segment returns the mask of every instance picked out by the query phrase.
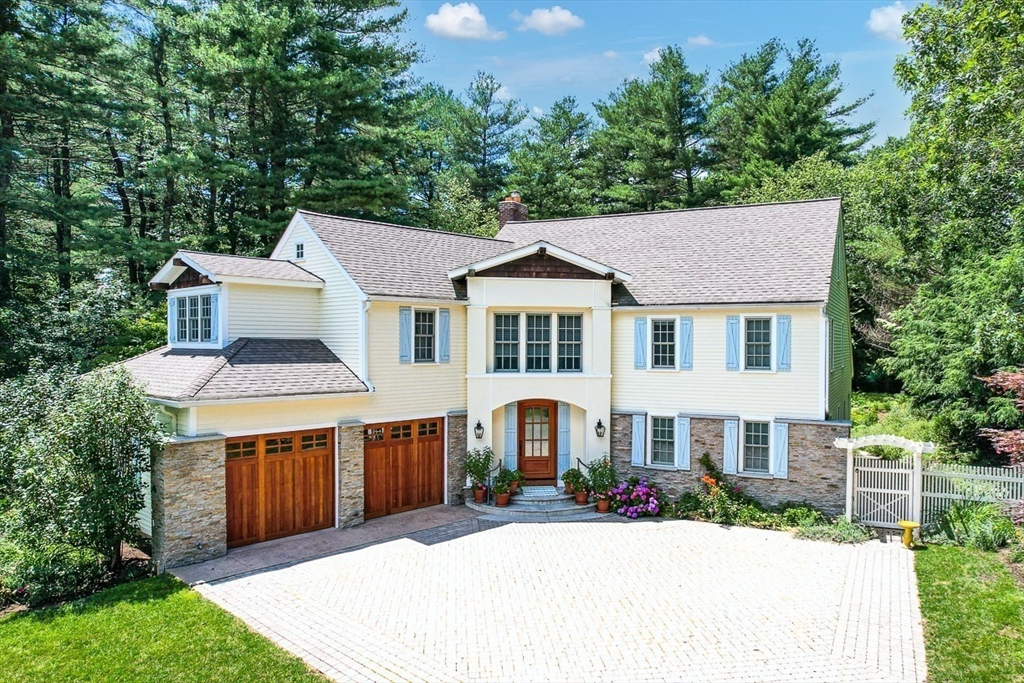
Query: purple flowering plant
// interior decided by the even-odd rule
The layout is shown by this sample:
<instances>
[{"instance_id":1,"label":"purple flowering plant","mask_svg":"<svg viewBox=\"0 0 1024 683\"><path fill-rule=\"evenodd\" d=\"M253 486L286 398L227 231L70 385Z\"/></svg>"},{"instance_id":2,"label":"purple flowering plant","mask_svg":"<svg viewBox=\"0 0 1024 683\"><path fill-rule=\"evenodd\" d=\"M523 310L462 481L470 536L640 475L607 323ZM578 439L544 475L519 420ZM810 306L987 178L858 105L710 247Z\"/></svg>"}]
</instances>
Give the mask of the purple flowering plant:
<instances>
[{"instance_id":1,"label":"purple flowering plant","mask_svg":"<svg viewBox=\"0 0 1024 683\"><path fill-rule=\"evenodd\" d=\"M641 479L635 477L620 483L609 491L612 510L623 516L633 519L650 516L658 516L661 512L663 505L661 501L661 490L645 478Z\"/></svg>"}]
</instances>

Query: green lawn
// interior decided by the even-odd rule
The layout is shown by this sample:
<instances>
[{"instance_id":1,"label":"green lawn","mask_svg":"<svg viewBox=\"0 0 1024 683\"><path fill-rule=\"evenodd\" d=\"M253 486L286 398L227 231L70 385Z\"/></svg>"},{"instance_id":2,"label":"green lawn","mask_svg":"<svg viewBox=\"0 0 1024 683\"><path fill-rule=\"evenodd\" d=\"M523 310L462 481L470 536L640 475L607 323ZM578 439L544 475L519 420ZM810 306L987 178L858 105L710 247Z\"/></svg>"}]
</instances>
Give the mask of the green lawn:
<instances>
[{"instance_id":1,"label":"green lawn","mask_svg":"<svg viewBox=\"0 0 1024 683\"><path fill-rule=\"evenodd\" d=\"M981 683L1024 681L1024 593L996 554L950 546L932 545L916 553L915 558L924 628L929 683L968 681Z\"/></svg>"},{"instance_id":2,"label":"green lawn","mask_svg":"<svg viewBox=\"0 0 1024 683\"><path fill-rule=\"evenodd\" d=\"M24 613L0 620L0 680L36 683L78 681L113 682L157 681L169 683L203 681L255 683L293 681L322 683L325 679L263 637L248 630L244 624L171 577L157 577L119 586L64 606Z\"/></svg>"}]
</instances>

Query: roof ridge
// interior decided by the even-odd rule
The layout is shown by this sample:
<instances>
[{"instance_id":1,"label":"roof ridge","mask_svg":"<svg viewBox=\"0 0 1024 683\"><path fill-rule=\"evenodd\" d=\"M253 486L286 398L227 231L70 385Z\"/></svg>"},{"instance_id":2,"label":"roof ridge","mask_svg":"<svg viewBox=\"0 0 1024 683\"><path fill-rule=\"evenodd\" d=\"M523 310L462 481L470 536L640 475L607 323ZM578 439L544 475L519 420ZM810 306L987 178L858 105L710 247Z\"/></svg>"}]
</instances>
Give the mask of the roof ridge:
<instances>
[{"instance_id":1,"label":"roof ridge","mask_svg":"<svg viewBox=\"0 0 1024 683\"><path fill-rule=\"evenodd\" d=\"M210 255L220 257L224 257L245 259L265 261L269 261L277 263L290 263L298 267L295 263L287 259L275 259L268 257L263 257L244 255L232 254L216 252L209 252L186 249L179 249L178 252L203 255Z\"/></svg>"},{"instance_id":2,"label":"roof ridge","mask_svg":"<svg viewBox=\"0 0 1024 683\"><path fill-rule=\"evenodd\" d=\"M241 351L249 342L249 338L240 338L223 349L224 353L216 357L215 361L207 371L197 376L189 385L185 391L191 392L186 394L189 398L195 397L231 359Z\"/></svg>"},{"instance_id":3,"label":"roof ridge","mask_svg":"<svg viewBox=\"0 0 1024 683\"><path fill-rule=\"evenodd\" d=\"M449 236L474 239L500 243L512 243L512 241L479 235L474 235L463 233L459 233L416 226L410 226L387 222L341 216L311 211L304 209L296 209L298 213L320 216L336 220L352 221L372 225L377 225Z\"/></svg>"},{"instance_id":4,"label":"roof ridge","mask_svg":"<svg viewBox=\"0 0 1024 683\"><path fill-rule=\"evenodd\" d=\"M773 202L763 202L747 204L732 204L645 211L624 212L609 214L598 214L586 216L575 216L569 217L520 221L508 221L505 225L521 225L533 223L544 223L565 222L581 220L589 220L629 216L693 212L722 209L731 209L811 203L841 200L840 196L833 197Z\"/></svg>"}]
</instances>

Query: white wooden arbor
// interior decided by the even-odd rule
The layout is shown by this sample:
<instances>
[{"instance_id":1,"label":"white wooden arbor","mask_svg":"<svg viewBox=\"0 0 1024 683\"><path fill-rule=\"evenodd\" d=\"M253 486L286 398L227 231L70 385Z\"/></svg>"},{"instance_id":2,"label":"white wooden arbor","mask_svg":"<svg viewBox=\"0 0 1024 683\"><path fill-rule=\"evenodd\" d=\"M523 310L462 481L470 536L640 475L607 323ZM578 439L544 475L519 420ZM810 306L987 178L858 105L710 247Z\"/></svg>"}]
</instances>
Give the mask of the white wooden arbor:
<instances>
[{"instance_id":1,"label":"white wooden arbor","mask_svg":"<svg viewBox=\"0 0 1024 683\"><path fill-rule=\"evenodd\" d=\"M847 449L846 506L845 514L848 521L852 521L854 510L855 486L855 454L857 450L872 446L887 446L899 448L909 451L912 455L912 470L910 491L893 491L893 493L909 494L911 503L910 517L912 521L920 523L922 519L923 454L935 452L934 443L914 441L894 435L882 434L880 435L868 435L855 438L840 438L835 440L834 447Z\"/></svg>"}]
</instances>

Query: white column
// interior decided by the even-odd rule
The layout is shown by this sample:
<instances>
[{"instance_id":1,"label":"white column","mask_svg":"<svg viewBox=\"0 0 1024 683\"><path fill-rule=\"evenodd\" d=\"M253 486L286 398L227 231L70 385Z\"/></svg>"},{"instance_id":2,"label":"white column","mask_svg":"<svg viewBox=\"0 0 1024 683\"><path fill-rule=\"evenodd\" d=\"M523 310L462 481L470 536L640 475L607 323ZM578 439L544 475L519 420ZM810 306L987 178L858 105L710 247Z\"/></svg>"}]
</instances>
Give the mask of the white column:
<instances>
[{"instance_id":1,"label":"white column","mask_svg":"<svg viewBox=\"0 0 1024 683\"><path fill-rule=\"evenodd\" d=\"M911 491L911 521L922 523L923 485L923 461L922 451L919 446L913 453L913 469Z\"/></svg>"},{"instance_id":2,"label":"white column","mask_svg":"<svg viewBox=\"0 0 1024 683\"><path fill-rule=\"evenodd\" d=\"M846 493L846 520L852 522L854 502L854 447L851 445L847 445L847 470Z\"/></svg>"}]
</instances>

